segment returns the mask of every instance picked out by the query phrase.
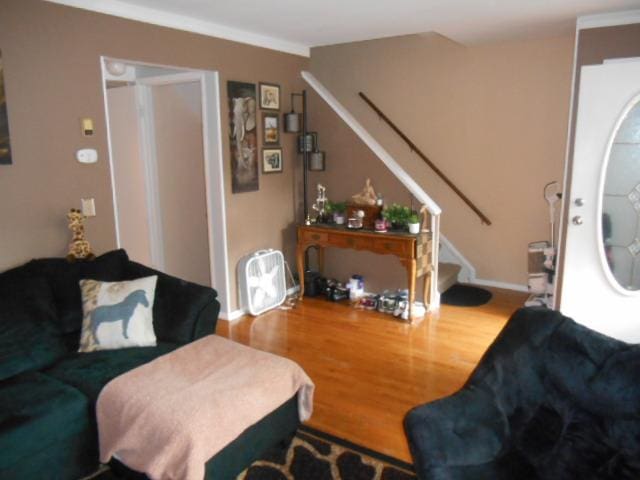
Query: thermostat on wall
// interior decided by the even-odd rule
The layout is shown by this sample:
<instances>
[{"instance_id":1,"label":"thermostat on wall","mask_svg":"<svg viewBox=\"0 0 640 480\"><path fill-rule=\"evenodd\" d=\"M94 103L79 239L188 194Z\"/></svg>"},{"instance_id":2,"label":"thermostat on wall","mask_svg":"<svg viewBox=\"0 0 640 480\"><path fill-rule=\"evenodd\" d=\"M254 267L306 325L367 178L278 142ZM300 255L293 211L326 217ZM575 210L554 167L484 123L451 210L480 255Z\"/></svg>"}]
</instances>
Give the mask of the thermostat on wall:
<instances>
[{"instance_id":1,"label":"thermostat on wall","mask_svg":"<svg viewBox=\"0 0 640 480\"><path fill-rule=\"evenodd\" d=\"M81 163L87 164L91 164L96 163L98 158L97 151L94 149L81 149L76 152L76 159Z\"/></svg>"}]
</instances>

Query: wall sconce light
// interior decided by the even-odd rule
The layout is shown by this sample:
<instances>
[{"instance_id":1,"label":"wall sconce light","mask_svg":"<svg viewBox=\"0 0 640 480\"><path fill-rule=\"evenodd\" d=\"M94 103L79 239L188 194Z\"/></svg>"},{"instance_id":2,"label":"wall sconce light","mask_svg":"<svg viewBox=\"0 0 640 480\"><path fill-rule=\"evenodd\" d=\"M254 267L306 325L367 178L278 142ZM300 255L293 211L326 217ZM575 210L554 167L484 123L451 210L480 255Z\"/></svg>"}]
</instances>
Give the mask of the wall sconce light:
<instances>
[{"instance_id":1,"label":"wall sconce light","mask_svg":"<svg viewBox=\"0 0 640 480\"><path fill-rule=\"evenodd\" d=\"M309 165L309 171L325 171L325 152L316 150L311 152L310 156Z\"/></svg>"},{"instance_id":2,"label":"wall sconce light","mask_svg":"<svg viewBox=\"0 0 640 480\"><path fill-rule=\"evenodd\" d=\"M294 107L294 97L299 96L303 96L303 111L305 107L304 104L306 103L305 92L301 93L291 93L291 111L284 115L284 131L290 133L296 133L300 132L301 126L301 114L296 113Z\"/></svg>"},{"instance_id":3,"label":"wall sconce light","mask_svg":"<svg viewBox=\"0 0 640 480\"><path fill-rule=\"evenodd\" d=\"M308 171L325 171L325 152L319 151L318 144L318 136L317 132L308 132L307 127L307 101L306 91L303 89L301 93L291 93L291 112L284 115L284 131L290 133L301 133L298 137L298 153L302 155L303 159L303 193L304 221L309 222L307 193L308 187ZM294 101L297 96L302 97L302 114L296 113L294 107Z\"/></svg>"},{"instance_id":4,"label":"wall sconce light","mask_svg":"<svg viewBox=\"0 0 640 480\"><path fill-rule=\"evenodd\" d=\"M317 150L317 132L309 132L305 135L298 135L298 153L305 153L305 152L309 153L313 152Z\"/></svg>"}]
</instances>

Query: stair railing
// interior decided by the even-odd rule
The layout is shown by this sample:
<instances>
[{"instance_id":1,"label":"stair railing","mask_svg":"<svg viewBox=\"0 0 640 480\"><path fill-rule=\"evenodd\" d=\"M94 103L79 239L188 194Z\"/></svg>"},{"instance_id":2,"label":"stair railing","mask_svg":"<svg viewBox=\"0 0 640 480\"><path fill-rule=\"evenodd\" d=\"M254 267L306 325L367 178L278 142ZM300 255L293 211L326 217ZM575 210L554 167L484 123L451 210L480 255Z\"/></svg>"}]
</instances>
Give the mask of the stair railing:
<instances>
[{"instance_id":1,"label":"stair railing","mask_svg":"<svg viewBox=\"0 0 640 480\"><path fill-rule=\"evenodd\" d=\"M438 205L424 190L359 122L333 95L330 91L309 72L303 71L301 76L314 90L355 133L388 168L417 200L422 206L420 212L423 219L423 227L422 232L430 237L430 245L428 257L429 264L425 268L425 281L424 300L428 311L437 311L440 306L440 292L438 292L438 259L440 239L440 217L442 210Z\"/></svg>"},{"instance_id":2,"label":"stair railing","mask_svg":"<svg viewBox=\"0 0 640 480\"><path fill-rule=\"evenodd\" d=\"M359 92L359 96L374 110L383 121L405 141L412 151L422 159L471 209L475 213L479 216L482 222L487 225L491 225L491 222L487 216L460 190L412 141L362 92Z\"/></svg>"}]
</instances>

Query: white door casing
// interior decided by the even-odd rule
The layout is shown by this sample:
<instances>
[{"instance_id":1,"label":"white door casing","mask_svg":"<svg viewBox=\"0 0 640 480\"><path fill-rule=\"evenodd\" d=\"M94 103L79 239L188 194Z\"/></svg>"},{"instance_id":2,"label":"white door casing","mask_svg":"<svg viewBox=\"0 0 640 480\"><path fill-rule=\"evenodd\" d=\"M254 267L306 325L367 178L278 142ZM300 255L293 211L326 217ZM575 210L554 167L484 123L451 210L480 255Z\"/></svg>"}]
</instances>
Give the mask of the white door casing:
<instances>
[{"instance_id":1,"label":"white door casing","mask_svg":"<svg viewBox=\"0 0 640 480\"><path fill-rule=\"evenodd\" d=\"M218 300L221 305L220 314L221 318L228 318L230 314L229 308L231 304L226 223L226 212L224 183L220 101L219 74L215 72L196 70L184 70L184 73L139 79L138 84L142 85L141 92L138 96L138 107L142 109L150 106L150 97L149 86L198 81L200 85L202 102L202 131L204 158L205 189L207 208L207 228L209 239L209 258L211 283L218 293ZM121 241L118 229L117 195L113 175L113 158L110 134L108 132L109 158L111 169L117 245L121 248ZM156 221L156 225L150 225L151 251L157 253L162 247L162 239L157 236L161 226ZM146 157L150 145L154 143L151 138L145 138L152 126L147 125L141 124L142 136L142 155ZM145 187L148 207L152 210L159 207L157 192ZM152 163L145 161L146 168L147 184L156 183L149 181L157 174ZM126 60L112 59L142 65L147 65L156 67L175 68L166 66L148 64ZM107 103L106 86L103 81L107 119L110 115ZM148 216L159 218L153 211ZM105 57L101 57L101 64L104 65Z\"/></svg>"},{"instance_id":2,"label":"white door casing","mask_svg":"<svg viewBox=\"0 0 640 480\"><path fill-rule=\"evenodd\" d=\"M559 309L562 313L591 328L613 337L632 343L640 342L640 292L625 290L613 278L604 253L602 219L603 194L609 156L614 139L620 125L633 105L640 97L640 62L609 63L582 67L576 124L573 166L566 230L566 243L563 255L563 276Z\"/></svg>"}]
</instances>

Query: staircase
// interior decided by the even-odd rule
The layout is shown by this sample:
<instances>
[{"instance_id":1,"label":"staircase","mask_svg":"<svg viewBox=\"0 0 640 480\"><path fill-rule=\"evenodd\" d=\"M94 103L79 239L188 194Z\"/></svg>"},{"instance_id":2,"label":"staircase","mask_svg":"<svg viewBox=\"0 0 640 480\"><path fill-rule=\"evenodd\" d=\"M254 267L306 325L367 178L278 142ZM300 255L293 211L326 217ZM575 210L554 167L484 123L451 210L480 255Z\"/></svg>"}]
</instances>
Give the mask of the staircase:
<instances>
[{"instance_id":1,"label":"staircase","mask_svg":"<svg viewBox=\"0 0 640 480\"><path fill-rule=\"evenodd\" d=\"M360 138L387 167L422 206L421 211L423 232L428 230L431 239L428 257L423 265L418 267L419 272L426 275L425 306L428 311L438 311L440 304L440 294L456 283L459 279L469 281L475 277L475 269L468 261L440 232L440 217L442 210L438 205L396 161L386 150L330 92L310 72L302 71L302 77L335 112ZM491 223L480 211L472 207L486 225ZM410 144L412 150L418 154L416 145ZM431 162L422 155L423 159L432 167ZM468 204L472 203L465 197ZM447 183L452 183L446 179Z\"/></svg>"},{"instance_id":2,"label":"staircase","mask_svg":"<svg viewBox=\"0 0 640 480\"><path fill-rule=\"evenodd\" d=\"M448 289L456 283L458 282L458 277L460 272L462 268L461 265L453 263L446 263L440 262L438 268L438 292L443 293Z\"/></svg>"}]
</instances>

